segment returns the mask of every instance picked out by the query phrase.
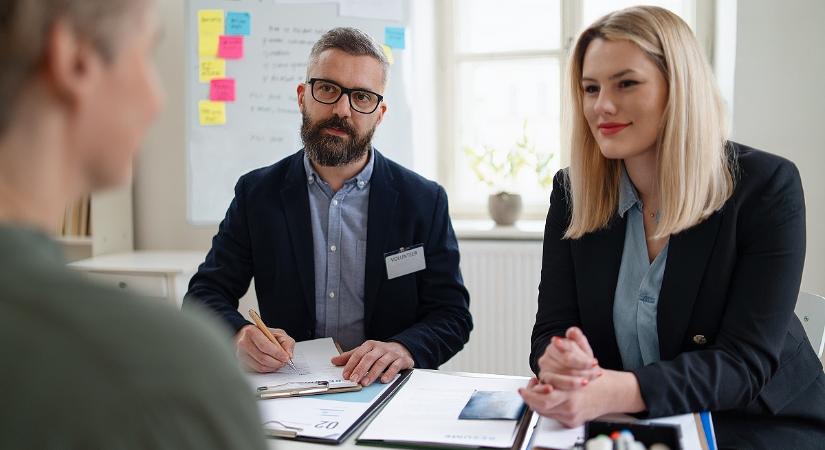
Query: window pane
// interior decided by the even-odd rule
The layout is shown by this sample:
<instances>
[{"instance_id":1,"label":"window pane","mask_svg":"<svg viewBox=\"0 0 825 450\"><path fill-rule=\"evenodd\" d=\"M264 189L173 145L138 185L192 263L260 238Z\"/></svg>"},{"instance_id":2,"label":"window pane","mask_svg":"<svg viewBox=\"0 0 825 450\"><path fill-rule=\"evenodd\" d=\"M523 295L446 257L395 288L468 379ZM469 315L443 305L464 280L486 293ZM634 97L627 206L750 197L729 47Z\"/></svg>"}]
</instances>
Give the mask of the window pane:
<instances>
[{"instance_id":1,"label":"window pane","mask_svg":"<svg viewBox=\"0 0 825 450\"><path fill-rule=\"evenodd\" d=\"M585 28L604 15L611 12L626 8L631 6L646 5L658 6L669 10L680 16L684 20L694 29L693 19L690 8L693 2L690 0L650 0L646 1L630 0L583 0L583 7L582 24L581 29Z\"/></svg>"},{"instance_id":2,"label":"window pane","mask_svg":"<svg viewBox=\"0 0 825 450\"><path fill-rule=\"evenodd\" d=\"M524 205L535 204L548 205L552 177L559 168L560 118L560 71L558 58L527 59L481 62L465 62L458 65L456 82L457 94L457 126L455 190L459 204L483 207L489 194L504 190L521 194ZM508 155L522 161L512 166L520 169L511 174L507 170ZM477 172L482 173L486 180L480 180ZM554 154L547 164L547 156Z\"/></svg>"},{"instance_id":3,"label":"window pane","mask_svg":"<svg viewBox=\"0 0 825 450\"><path fill-rule=\"evenodd\" d=\"M505 51L550 50L559 48L561 39L560 23L561 9L559 0L456 0L455 4L456 42L456 50L460 53L480 53Z\"/></svg>"}]
</instances>

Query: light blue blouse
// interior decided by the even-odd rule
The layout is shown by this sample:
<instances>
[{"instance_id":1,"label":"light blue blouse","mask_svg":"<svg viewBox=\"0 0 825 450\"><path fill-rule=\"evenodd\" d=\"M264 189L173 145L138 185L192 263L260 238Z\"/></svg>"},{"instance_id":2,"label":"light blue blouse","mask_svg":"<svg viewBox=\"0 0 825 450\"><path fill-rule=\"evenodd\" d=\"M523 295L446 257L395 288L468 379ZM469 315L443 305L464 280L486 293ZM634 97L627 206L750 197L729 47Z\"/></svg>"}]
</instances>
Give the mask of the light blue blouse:
<instances>
[{"instance_id":1,"label":"light blue blouse","mask_svg":"<svg viewBox=\"0 0 825 450\"><path fill-rule=\"evenodd\" d=\"M644 226L643 205L622 164L618 209L619 217L626 217L626 231L621 263L614 299L613 316L615 334L624 369L631 370L660 360L657 322L657 307L662 280L666 265L669 244L658 254L652 263L649 262Z\"/></svg>"}]
</instances>

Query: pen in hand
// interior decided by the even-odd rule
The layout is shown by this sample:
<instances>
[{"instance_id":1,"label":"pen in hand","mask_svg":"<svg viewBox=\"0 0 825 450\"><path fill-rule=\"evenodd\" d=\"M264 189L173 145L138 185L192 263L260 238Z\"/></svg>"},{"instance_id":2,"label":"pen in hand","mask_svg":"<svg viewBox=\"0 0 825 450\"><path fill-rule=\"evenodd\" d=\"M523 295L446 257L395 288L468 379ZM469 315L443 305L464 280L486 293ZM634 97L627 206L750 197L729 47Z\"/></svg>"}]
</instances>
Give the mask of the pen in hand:
<instances>
[{"instance_id":1,"label":"pen in hand","mask_svg":"<svg viewBox=\"0 0 825 450\"><path fill-rule=\"evenodd\" d=\"M280 347L288 354L289 358L287 362L290 368L296 372L298 371L291 357L281 345L279 341L274 337L268 328L264 323L259 315L254 309L250 309L249 314L255 323L256 327L261 330L268 339L273 343Z\"/></svg>"}]
</instances>

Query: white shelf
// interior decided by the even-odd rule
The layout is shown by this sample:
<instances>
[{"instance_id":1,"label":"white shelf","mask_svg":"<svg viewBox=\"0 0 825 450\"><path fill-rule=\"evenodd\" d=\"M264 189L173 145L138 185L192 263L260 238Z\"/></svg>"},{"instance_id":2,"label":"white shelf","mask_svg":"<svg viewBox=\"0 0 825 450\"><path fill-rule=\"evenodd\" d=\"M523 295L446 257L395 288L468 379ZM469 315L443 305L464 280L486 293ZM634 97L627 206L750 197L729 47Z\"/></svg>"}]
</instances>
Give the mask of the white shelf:
<instances>
[{"instance_id":1,"label":"white shelf","mask_svg":"<svg viewBox=\"0 0 825 450\"><path fill-rule=\"evenodd\" d=\"M206 255L206 251L136 251L103 255L71 263L70 267L86 271L145 273L179 273L193 271L202 263Z\"/></svg>"},{"instance_id":2,"label":"white shelf","mask_svg":"<svg viewBox=\"0 0 825 450\"><path fill-rule=\"evenodd\" d=\"M89 209L91 236L59 236L54 239L62 246L65 259L70 262L80 260L111 253L129 251L133 249L132 196L132 187L128 185L120 188L92 194Z\"/></svg>"},{"instance_id":3,"label":"white shelf","mask_svg":"<svg viewBox=\"0 0 825 450\"><path fill-rule=\"evenodd\" d=\"M63 245L68 246L90 246L94 243L90 236L60 236L55 239Z\"/></svg>"}]
</instances>

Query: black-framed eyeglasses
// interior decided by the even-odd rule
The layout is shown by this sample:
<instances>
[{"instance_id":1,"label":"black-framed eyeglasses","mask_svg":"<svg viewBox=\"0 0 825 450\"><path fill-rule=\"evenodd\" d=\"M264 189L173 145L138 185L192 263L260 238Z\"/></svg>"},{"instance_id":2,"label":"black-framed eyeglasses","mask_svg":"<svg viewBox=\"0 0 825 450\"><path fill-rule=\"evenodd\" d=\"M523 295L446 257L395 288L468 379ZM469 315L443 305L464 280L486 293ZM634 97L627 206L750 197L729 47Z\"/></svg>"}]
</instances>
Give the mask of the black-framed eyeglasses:
<instances>
[{"instance_id":1,"label":"black-framed eyeglasses","mask_svg":"<svg viewBox=\"0 0 825 450\"><path fill-rule=\"evenodd\" d=\"M372 91L361 89L353 89L345 88L330 80L315 78L311 78L307 83L311 88L312 97L317 101L324 104L336 104L344 94L348 95L350 106L353 110L363 114L371 114L376 110L383 99L383 96Z\"/></svg>"}]
</instances>

